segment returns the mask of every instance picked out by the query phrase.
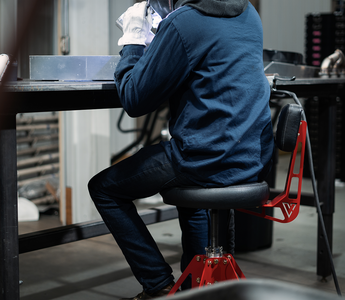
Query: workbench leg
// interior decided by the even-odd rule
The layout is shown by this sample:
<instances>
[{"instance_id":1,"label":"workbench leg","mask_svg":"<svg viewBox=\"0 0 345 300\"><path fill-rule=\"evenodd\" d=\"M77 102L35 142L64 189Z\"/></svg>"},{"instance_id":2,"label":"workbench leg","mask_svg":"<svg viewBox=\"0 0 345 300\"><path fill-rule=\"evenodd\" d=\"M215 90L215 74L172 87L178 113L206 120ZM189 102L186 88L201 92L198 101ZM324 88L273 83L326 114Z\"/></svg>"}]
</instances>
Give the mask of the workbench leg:
<instances>
[{"instance_id":1,"label":"workbench leg","mask_svg":"<svg viewBox=\"0 0 345 300\"><path fill-rule=\"evenodd\" d=\"M0 202L0 300L19 300L19 265L18 242L18 221L17 198L17 171L16 140L15 115L7 116L0 115Z\"/></svg>"},{"instance_id":2,"label":"workbench leg","mask_svg":"<svg viewBox=\"0 0 345 300\"><path fill-rule=\"evenodd\" d=\"M317 178L318 186L318 192L320 200L322 213L331 250L332 250L333 230L333 219L335 196L336 157L336 98L320 98L319 106L320 120L320 125L324 127L325 130L320 130L319 134L318 165L318 174ZM325 278L331 274L331 268L327 250L324 240L324 236L321 229L320 223L318 223L317 259L317 275L321 276Z\"/></svg>"},{"instance_id":3,"label":"workbench leg","mask_svg":"<svg viewBox=\"0 0 345 300\"><path fill-rule=\"evenodd\" d=\"M318 229L317 234L318 232L317 251L317 275L322 277L323 281L327 277L331 275L331 268L329 260L328 251L325 244L324 239L324 235L321 229L321 226L319 221L318 224ZM333 230L333 214L323 214L323 217L325 225L327 235L331 250L332 252Z\"/></svg>"}]
</instances>

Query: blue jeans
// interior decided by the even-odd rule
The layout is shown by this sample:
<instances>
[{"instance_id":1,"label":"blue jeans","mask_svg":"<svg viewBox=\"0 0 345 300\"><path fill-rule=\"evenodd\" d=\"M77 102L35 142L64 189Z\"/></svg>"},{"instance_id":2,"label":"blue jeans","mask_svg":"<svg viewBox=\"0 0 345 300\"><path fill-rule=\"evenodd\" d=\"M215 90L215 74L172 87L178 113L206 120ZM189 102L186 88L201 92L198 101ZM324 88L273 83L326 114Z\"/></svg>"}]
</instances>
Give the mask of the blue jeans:
<instances>
[{"instance_id":1,"label":"blue jeans","mask_svg":"<svg viewBox=\"0 0 345 300\"><path fill-rule=\"evenodd\" d=\"M134 275L143 287L144 291L150 294L159 291L174 280L171 267L165 261L149 231L138 214L135 206L132 201L136 199L152 196L158 193L163 189L176 186L195 185L187 176L175 171L166 155L162 146L158 144L143 148L134 155L100 172L91 179L88 186L90 194L99 212L123 253ZM209 243L208 233L209 223L209 214L207 210L178 207L180 225L182 232L182 241L183 253L181 261L181 271L185 269L192 258L197 254L203 254Z\"/></svg>"}]
</instances>

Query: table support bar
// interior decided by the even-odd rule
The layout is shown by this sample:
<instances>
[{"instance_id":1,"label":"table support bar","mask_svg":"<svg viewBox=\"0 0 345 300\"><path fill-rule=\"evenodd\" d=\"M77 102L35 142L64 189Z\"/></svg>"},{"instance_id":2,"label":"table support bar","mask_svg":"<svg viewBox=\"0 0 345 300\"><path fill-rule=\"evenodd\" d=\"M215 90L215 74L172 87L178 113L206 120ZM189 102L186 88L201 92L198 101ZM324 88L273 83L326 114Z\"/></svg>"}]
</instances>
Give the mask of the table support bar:
<instances>
[{"instance_id":1,"label":"table support bar","mask_svg":"<svg viewBox=\"0 0 345 300\"><path fill-rule=\"evenodd\" d=\"M1 205L0 216L0 266L0 299L5 300L14 300L19 299L19 272L18 235L18 222L17 193L16 138L15 115L8 116L0 115L0 201Z\"/></svg>"},{"instance_id":2,"label":"table support bar","mask_svg":"<svg viewBox=\"0 0 345 300\"><path fill-rule=\"evenodd\" d=\"M54 228L21 235L19 237L19 254L55 246L99 236L110 233L103 221L94 221L92 222L86 222L64 226ZM139 214L146 225L148 225L173 219L176 219L178 215L176 207L174 206L162 205L164 206L139 211Z\"/></svg>"}]
</instances>

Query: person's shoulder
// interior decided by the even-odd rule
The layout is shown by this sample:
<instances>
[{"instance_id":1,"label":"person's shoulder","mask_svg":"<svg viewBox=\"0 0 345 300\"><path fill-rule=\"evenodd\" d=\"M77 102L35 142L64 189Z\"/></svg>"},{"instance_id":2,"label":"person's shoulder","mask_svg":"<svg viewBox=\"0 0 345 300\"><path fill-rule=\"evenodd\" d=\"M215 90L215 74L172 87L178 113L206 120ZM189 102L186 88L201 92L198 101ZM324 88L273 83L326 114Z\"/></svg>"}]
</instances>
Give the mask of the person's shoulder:
<instances>
[{"instance_id":1,"label":"person's shoulder","mask_svg":"<svg viewBox=\"0 0 345 300\"><path fill-rule=\"evenodd\" d=\"M193 8L189 6L182 6L173 11L169 14L168 14L164 20L172 22L176 19L182 16L186 16L186 14L190 14L193 10Z\"/></svg>"},{"instance_id":2,"label":"person's shoulder","mask_svg":"<svg viewBox=\"0 0 345 300\"><path fill-rule=\"evenodd\" d=\"M160 23L158 27L158 31L167 31L175 29L176 27L180 27L180 25L185 23L185 20L188 20L189 18L190 11L194 10L191 7L187 6L183 6L178 8L166 16Z\"/></svg>"}]
</instances>

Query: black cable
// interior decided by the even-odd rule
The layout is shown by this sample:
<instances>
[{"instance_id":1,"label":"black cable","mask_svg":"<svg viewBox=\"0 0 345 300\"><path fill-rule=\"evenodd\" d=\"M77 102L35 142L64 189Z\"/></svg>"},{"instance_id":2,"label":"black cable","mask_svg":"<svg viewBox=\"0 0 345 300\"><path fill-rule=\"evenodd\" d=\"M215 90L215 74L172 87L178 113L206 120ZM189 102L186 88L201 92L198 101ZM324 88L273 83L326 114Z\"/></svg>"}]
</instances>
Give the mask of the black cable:
<instances>
[{"instance_id":1,"label":"black cable","mask_svg":"<svg viewBox=\"0 0 345 300\"><path fill-rule=\"evenodd\" d=\"M129 133L142 131L142 129L141 128L129 129L123 129L121 125L125 112L125 111L123 108L118 119L117 126L118 130L123 133Z\"/></svg>"},{"instance_id":2,"label":"black cable","mask_svg":"<svg viewBox=\"0 0 345 300\"><path fill-rule=\"evenodd\" d=\"M322 215L320 203L318 194L316 186L316 181L314 172L312 155L311 146L308 129L307 128L306 135L307 152L310 170L310 174L313 188L317 210L324 238L325 243L329 257L330 264L334 282L336 290L338 295L341 296L341 293L337 277L334 266L332 254L324 222ZM293 98L297 105L299 105L302 109L302 106L298 98L295 93L289 91L281 90L273 90L273 92L276 96L280 96L280 94ZM302 110L302 120L307 121L306 116L304 110Z\"/></svg>"}]
</instances>

